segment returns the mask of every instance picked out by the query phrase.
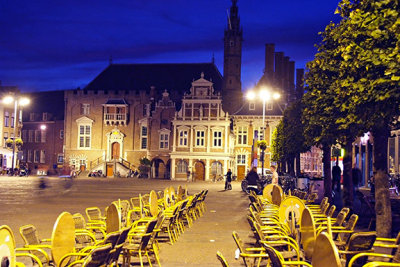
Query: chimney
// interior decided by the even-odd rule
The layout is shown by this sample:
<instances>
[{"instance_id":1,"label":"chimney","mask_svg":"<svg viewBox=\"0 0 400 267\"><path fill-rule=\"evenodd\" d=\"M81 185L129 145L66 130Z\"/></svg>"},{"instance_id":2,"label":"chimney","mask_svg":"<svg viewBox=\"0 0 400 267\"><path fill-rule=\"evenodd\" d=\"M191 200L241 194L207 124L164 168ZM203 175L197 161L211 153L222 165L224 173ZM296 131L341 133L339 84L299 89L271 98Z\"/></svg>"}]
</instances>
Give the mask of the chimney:
<instances>
[{"instance_id":1,"label":"chimney","mask_svg":"<svg viewBox=\"0 0 400 267\"><path fill-rule=\"evenodd\" d=\"M283 63L284 53L282 52L275 52L275 82L278 87L283 91L283 82L284 78L283 75L284 67Z\"/></svg>"},{"instance_id":2,"label":"chimney","mask_svg":"<svg viewBox=\"0 0 400 267\"><path fill-rule=\"evenodd\" d=\"M284 56L283 61L284 62L283 67L284 65L283 74L283 87L286 91L289 97L290 92L289 83L289 59L291 59L287 56Z\"/></svg>"},{"instance_id":3,"label":"chimney","mask_svg":"<svg viewBox=\"0 0 400 267\"><path fill-rule=\"evenodd\" d=\"M296 69L296 95L298 99L301 99L304 93L304 69L300 68L301 69Z\"/></svg>"},{"instance_id":4,"label":"chimney","mask_svg":"<svg viewBox=\"0 0 400 267\"><path fill-rule=\"evenodd\" d=\"M268 79L272 82L274 70L274 55L275 45L270 43L265 45L265 67L264 72Z\"/></svg>"},{"instance_id":5,"label":"chimney","mask_svg":"<svg viewBox=\"0 0 400 267\"><path fill-rule=\"evenodd\" d=\"M289 61L288 66L289 71L288 76L289 77L288 82L291 98L291 100L294 100L296 98L295 89L294 78L295 66L295 62L293 61Z\"/></svg>"}]
</instances>

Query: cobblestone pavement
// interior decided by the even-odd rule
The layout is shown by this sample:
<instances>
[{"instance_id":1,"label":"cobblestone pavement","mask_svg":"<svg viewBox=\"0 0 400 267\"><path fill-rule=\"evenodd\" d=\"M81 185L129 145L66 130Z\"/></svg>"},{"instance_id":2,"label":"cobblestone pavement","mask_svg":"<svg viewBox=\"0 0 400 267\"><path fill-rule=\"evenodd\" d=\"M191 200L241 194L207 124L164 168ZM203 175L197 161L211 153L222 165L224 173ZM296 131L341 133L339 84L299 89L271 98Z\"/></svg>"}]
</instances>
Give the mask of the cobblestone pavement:
<instances>
[{"instance_id":1,"label":"cobblestone pavement","mask_svg":"<svg viewBox=\"0 0 400 267\"><path fill-rule=\"evenodd\" d=\"M162 266L221 266L216 257L216 251L220 250L227 259L231 266L243 266L242 262L234 259L234 254L236 247L232 237L232 231L236 230L244 241L249 241L250 229L246 219L246 209L249 202L247 196L241 191L239 182L233 182L233 191L223 191L223 182L212 183L208 182L195 182L191 183L162 180L133 179L121 178L77 178L72 183L56 177L46 177L47 188L40 190L38 177L16 177L0 176L0 225L7 224L13 231L16 239L17 247L21 246L23 242L19 234L19 227L25 224L32 224L36 226L40 238L50 238L55 219L61 212L66 211L73 213L79 212L85 215L85 208L92 206L97 206L104 210L112 201L120 199L128 199L142 193L148 193L152 190L162 190L168 186L187 185L190 195L207 188L209 192L205 202L207 207L205 215L196 221L193 226L185 231L179 238L176 244L161 243L160 254Z\"/></svg>"}]
</instances>

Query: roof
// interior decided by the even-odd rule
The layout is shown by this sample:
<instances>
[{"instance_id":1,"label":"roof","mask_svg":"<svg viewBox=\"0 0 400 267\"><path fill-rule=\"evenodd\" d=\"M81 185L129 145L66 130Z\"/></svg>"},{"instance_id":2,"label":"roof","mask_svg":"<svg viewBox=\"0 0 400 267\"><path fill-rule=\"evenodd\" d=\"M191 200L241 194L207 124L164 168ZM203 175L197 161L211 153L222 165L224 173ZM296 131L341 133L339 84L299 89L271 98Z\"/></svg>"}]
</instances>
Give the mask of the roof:
<instances>
[{"instance_id":1,"label":"roof","mask_svg":"<svg viewBox=\"0 0 400 267\"><path fill-rule=\"evenodd\" d=\"M24 118L29 118L29 113L36 113L40 114L45 112L53 114L56 120L64 120L64 90L59 90L57 91L44 91L40 92L24 93L24 96L27 96L30 100L30 104L23 108L23 114Z\"/></svg>"},{"instance_id":2,"label":"roof","mask_svg":"<svg viewBox=\"0 0 400 267\"><path fill-rule=\"evenodd\" d=\"M106 103L104 104L107 105L127 105L127 104L125 100L126 99L108 99Z\"/></svg>"},{"instance_id":3,"label":"roof","mask_svg":"<svg viewBox=\"0 0 400 267\"><path fill-rule=\"evenodd\" d=\"M190 91L192 81L200 78L201 73L204 72L204 78L213 82L215 91L222 91L223 78L221 74L214 63L160 63L158 64L111 64L105 69L92 81L85 87L85 90L133 90L137 91L142 90L149 90L151 86L155 86L157 96L161 97L162 93L166 89L170 94L172 100L180 102L184 92Z\"/></svg>"}]
</instances>

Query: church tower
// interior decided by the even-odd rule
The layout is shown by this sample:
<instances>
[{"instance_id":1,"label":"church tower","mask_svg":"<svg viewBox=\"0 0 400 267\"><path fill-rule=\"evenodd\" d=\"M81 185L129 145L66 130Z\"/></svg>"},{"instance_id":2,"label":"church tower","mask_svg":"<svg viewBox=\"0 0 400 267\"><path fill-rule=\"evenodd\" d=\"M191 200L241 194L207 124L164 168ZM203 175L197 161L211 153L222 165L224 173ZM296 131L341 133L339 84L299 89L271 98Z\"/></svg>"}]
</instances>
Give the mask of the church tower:
<instances>
[{"instance_id":1,"label":"church tower","mask_svg":"<svg viewBox=\"0 0 400 267\"><path fill-rule=\"evenodd\" d=\"M242 47L243 35L238 12L237 0L232 0L232 4L228 17L227 29L225 29L224 36L224 67L223 72L224 80L222 92L223 102L223 109L231 114L237 111L241 106L243 96L241 90L241 69Z\"/></svg>"}]
</instances>

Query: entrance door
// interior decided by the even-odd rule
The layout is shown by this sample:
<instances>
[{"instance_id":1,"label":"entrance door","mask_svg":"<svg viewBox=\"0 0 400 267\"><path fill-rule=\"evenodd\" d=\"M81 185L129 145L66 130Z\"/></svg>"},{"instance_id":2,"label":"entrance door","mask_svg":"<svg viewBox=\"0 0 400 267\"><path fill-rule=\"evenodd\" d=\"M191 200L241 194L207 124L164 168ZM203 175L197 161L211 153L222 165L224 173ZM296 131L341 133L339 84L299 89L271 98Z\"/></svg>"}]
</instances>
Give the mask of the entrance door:
<instances>
[{"instance_id":1,"label":"entrance door","mask_svg":"<svg viewBox=\"0 0 400 267\"><path fill-rule=\"evenodd\" d=\"M114 175L113 170L113 166L112 164L108 164L107 167L106 173L107 177L113 176Z\"/></svg>"},{"instance_id":2,"label":"entrance door","mask_svg":"<svg viewBox=\"0 0 400 267\"><path fill-rule=\"evenodd\" d=\"M120 144L118 142L114 142L113 144L112 142L112 159L119 159L120 157Z\"/></svg>"},{"instance_id":3,"label":"entrance door","mask_svg":"<svg viewBox=\"0 0 400 267\"><path fill-rule=\"evenodd\" d=\"M203 162L199 161L198 160L195 164L195 180L204 180L205 178L204 173L205 175L205 167Z\"/></svg>"},{"instance_id":4,"label":"entrance door","mask_svg":"<svg viewBox=\"0 0 400 267\"><path fill-rule=\"evenodd\" d=\"M242 180L245 178L245 167L247 166L243 165L238 165L237 168L237 180L241 181Z\"/></svg>"}]
</instances>

